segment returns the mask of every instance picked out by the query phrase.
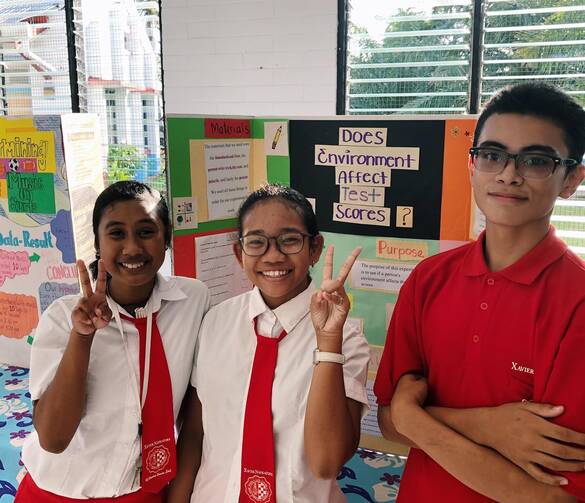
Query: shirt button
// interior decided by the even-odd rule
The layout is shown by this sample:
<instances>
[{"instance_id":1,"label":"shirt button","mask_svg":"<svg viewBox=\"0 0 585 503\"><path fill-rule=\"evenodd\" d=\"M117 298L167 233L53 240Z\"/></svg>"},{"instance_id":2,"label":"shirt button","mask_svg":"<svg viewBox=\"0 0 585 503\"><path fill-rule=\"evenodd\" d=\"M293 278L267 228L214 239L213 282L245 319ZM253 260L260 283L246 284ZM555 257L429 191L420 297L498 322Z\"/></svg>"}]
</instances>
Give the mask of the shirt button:
<instances>
[{"instance_id":1,"label":"shirt button","mask_svg":"<svg viewBox=\"0 0 585 503\"><path fill-rule=\"evenodd\" d=\"M491 286L495 284L495 280L492 278L488 278L487 280L487 284Z\"/></svg>"},{"instance_id":2,"label":"shirt button","mask_svg":"<svg viewBox=\"0 0 585 503\"><path fill-rule=\"evenodd\" d=\"M486 310L488 309L488 304L486 302L482 302L480 305L480 309L485 311Z\"/></svg>"},{"instance_id":3,"label":"shirt button","mask_svg":"<svg viewBox=\"0 0 585 503\"><path fill-rule=\"evenodd\" d=\"M474 343L478 343L479 341L479 336L477 335L473 335L473 338L472 339Z\"/></svg>"}]
</instances>

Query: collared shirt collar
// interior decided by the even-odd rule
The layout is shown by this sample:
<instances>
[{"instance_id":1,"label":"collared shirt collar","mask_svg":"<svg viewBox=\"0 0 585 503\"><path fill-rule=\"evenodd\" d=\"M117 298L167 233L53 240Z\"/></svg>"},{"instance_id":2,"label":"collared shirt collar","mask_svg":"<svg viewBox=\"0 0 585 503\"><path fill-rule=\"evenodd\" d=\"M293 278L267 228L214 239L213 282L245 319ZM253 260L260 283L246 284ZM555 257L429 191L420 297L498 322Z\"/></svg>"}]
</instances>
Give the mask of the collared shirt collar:
<instances>
[{"instance_id":1,"label":"collared shirt collar","mask_svg":"<svg viewBox=\"0 0 585 503\"><path fill-rule=\"evenodd\" d=\"M158 272L155 283L150 299L152 303L152 312L156 312L160 309L162 301L173 301L185 299L187 296L178 286L174 277L166 278ZM112 307L111 303L116 303L109 295L107 297L110 308ZM127 314L122 307L118 305L119 310Z\"/></svg>"},{"instance_id":2,"label":"collared shirt collar","mask_svg":"<svg viewBox=\"0 0 585 503\"><path fill-rule=\"evenodd\" d=\"M567 246L564 242L557 238L553 227L550 227L545 237L533 248L517 261L504 269L494 273L490 271L486 263L484 254L485 230L481 233L476 242L472 244L464 260L463 267L463 273L467 276L479 276L487 274L498 274L514 282L527 285L531 284L541 273L545 269L551 264L561 257L567 251Z\"/></svg>"},{"instance_id":3,"label":"collared shirt collar","mask_svg":"<svg viewBox=\"0 0 585 503\"><path fill-rule=\"evenodd\" d=\"M291 300L272 310L283 329L290 333L303 318L309 313L311 297L316 289L313 281L311 281L306 289ZM249 304L249 315L250 321L262 314L271 310L266 304L258 288L255 287L250 293L251 296Z\"/></svg>"}]
</instances>

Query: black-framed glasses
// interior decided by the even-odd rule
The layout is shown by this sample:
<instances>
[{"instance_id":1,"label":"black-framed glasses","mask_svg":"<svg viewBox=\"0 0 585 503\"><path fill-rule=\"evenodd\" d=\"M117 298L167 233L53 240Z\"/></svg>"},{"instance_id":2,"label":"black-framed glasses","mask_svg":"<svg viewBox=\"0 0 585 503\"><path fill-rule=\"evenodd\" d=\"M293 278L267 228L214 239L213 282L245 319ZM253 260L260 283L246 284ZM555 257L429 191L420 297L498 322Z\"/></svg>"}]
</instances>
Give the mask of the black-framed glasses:
<instances>
[{"instance_id":1,"label":"black-framed glasses","mask_svg":"<svg viewBox=\"0 0 585 503\"><path fill-rule=\"evenodd\" d=\"M551 176L559 165L563 165L569 168L577 165L578 161L571 159L566 159L543 153L528 153L511 154L501 149L486 147L472 147L469 151L474 167L480 171L488 173L501 173L506 167L510 159L514 159L516 171L522 178L545 179Z\"/></svg>"},{"instance_id":2,"label":"black-framed glasses","mask_svg":"<svg viewBox=\"0 0 585 503\"><path fill-rule=\"evenodd\" d=\"M260 256L265 254L269 247L269 241L274 240L277 248L283 255L293 255L301 252L304 246L305 237L313 237L312 235L299 232L286 232L274 237L270 237L260 234L249 234L239 239L243 252L249 256Z\"/></svg>"}]
</instances>

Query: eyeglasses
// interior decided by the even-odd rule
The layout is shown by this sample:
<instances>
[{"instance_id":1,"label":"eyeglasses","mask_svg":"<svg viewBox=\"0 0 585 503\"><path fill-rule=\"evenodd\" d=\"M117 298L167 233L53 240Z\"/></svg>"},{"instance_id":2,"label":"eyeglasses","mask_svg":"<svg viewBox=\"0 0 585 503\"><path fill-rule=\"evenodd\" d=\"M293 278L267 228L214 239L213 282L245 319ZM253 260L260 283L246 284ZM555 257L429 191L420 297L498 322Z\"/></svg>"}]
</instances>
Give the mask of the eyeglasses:
<instances>
[{"instance_id":1,"label":"eyeglasses","mask_svg":"<svg viewBox=\"0 0 585 503\"><path fill-rule=\"evenodd\" d=\"M554 156L542 153L527 153L511 154L505 151L499 149L484 147L472 147L469 151L474 167L482 172L491 173L501 173L506 167L510 159L514 160L517 174L524 178L541 179L545 179L551 176L560 164L569 168L576 166L578 161L571 159L564 159Z\"/></svg>"},{"instance_id":2,"label":"eyeglasses","mask_svg":"<svg viewBox=\"0 0 585 503\"><path fill-rule=\"evenodd\" d=\"M279 252L285 255L289 255L296 254L302 251L305 237L314 237L310 235L298 232L287 232L274 237L270 237L258 234L250 234L239 238L242 249L247 256L261 256L265 254L268 249L270 240L274 241Z\"/></svg>"}]
</instances>

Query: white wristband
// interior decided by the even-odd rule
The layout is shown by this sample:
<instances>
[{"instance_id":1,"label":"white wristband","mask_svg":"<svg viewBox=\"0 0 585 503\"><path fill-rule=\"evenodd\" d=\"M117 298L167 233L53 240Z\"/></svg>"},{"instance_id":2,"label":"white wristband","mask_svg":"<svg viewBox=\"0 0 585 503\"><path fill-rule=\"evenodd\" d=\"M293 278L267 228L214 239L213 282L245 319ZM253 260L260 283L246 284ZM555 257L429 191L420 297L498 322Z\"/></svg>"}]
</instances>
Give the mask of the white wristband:
<instances>
[{"instance_id":1,"label":"white wristband","mask_svg":"<svg viewBox=\"0 0 585 503\"><path fill-rule=\"evenodd\" d=\"M320 362L328 362L342 364L342 366L345 362L345 355L337 353L320 351L319 349L315 349L313 353L313 364L316 365Z\"/></svg>"}]
</instances>

